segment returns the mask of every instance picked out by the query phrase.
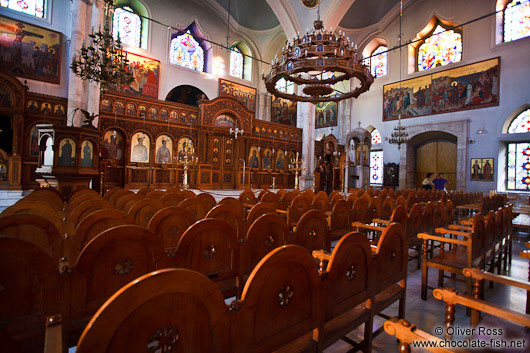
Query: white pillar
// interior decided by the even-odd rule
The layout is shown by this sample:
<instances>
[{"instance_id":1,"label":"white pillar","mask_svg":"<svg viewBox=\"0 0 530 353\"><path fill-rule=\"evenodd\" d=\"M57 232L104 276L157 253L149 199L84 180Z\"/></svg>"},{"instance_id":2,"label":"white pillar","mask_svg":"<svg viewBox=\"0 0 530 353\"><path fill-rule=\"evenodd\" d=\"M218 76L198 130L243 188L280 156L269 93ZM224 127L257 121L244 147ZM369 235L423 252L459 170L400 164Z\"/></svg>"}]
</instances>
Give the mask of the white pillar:
<instances>
[{"instance_id":1,"label":"white pillar","mask_svg":"<svg viewBox=\"0 0 530 353\"><path fill-rule=\"evenodd\" d=\"M302 155L303 161L302 165L303 169L301 176L301 189L312 187L313 181L313 172L315 167L314 160L314 152L315 146L314 142L315 136L315 108L312 103L298 102L297 109L297 126L303 129L302 136Z\"/></svg>"},{"instance_id":2,"label":"white pillar","mask_svg":"<svg viewBox=\"0 0 530 353\"><path fill-rule=\"evenodd\" d=\"M93 82L87 82L87 111L90 113L99 114L100 90L100 84ZM100 25L102 29L104 25L104 21L105 3L101 0L95 0L92 5L92 12L91 27L95 29L100 27ZM98 118L94 119L92 123L96 128L98 125L99 116Z\"/></svg>"}]
</instances>

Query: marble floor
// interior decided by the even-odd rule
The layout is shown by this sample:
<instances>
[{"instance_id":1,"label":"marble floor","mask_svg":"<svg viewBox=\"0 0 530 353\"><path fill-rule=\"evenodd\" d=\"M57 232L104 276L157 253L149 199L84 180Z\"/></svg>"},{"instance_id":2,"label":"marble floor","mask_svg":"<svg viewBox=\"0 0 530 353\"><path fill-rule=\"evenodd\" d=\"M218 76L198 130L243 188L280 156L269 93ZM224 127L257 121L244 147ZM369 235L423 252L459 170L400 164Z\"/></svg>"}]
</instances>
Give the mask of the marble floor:
<instances>
[{"instance_id":1,"label":"marble floor","mask_svg":"<svg viewBox=\"0 0 530 353\"><path fill-rule=\"evenodd\" d=\"M409 264L409 275L407 281L406 314L405 319L414 324L417 328L435 336L435 328L444 325L445 302L433 298L431 289L428 293L428 298L425 302L420 298L421 282L421 269L416 271L416 262L412 260ZM493 289L485 288L484 300L524 314L526 302L526 292L520 289L496 284ZM525 343L525 348L517 350L502 349L503 352L530 352L530 331L520 326L511 324L503 320L484 314L478 326L503 329L503 336L496 336L500 339L508 337L512 340L524 339ZM528 239L528 235L522 235L513 241L513 257L512 264L505 275L521 280L528 281L529 265L527 260L521 258L518 253L525 248L525 243ZM398 352L398 345L396 339L383 332L374 339L372 352ZM456 306L455 327L469 328L469 319L463 306ZM342 340L327 348L326 353L342 353L350 351L351 346ZM463 292L465 288L464 283L446 279L444 283L445 287L455 288ZM347 336L357 341L363 340L363 329L359 328ZM437 283L438 272L431 269L429 273L429 284L434 287ZM397 316L397 303L385 311L389 316ZM381 326L385 320L381 318L376 318L375 327ZM485 352L485 350L475 350L472 352ZM490 337L479 337L487 341ZM422 352L418 348L412 352ZM464 337L456 337L453 339L457 340Z\"/></svg>"}]
</instances>

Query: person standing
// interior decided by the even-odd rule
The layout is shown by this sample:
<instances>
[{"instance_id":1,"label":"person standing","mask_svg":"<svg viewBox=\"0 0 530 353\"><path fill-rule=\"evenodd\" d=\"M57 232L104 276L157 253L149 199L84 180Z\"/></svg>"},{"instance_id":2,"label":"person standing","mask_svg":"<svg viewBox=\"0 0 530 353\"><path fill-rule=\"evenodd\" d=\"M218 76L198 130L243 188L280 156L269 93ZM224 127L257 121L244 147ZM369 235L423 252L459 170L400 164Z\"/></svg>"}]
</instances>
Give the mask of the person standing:
<instances>
[{"instance_id":1,"label":"person standing","mask_svg":"<svg viewBox=\"0 0 530 353\"><path fill-rule=\"evenodd\" d=\"M427 173L426 177L422 182L422 188L425 190L432 190L434 185L433 182L434 174L432 173Z\"/></svg>"},{"instance_id":2,"label":"person standing","mask_svg":"<svg viewBox=\"0 0 530 353\"><path fill-rule=\"evenodd\" d=\"M444 190L446 185L450 182L449 181L441 177L441 174L436 174L436 178L433 181L434 186L435 190Z\"/></svg>"}]
</instances>

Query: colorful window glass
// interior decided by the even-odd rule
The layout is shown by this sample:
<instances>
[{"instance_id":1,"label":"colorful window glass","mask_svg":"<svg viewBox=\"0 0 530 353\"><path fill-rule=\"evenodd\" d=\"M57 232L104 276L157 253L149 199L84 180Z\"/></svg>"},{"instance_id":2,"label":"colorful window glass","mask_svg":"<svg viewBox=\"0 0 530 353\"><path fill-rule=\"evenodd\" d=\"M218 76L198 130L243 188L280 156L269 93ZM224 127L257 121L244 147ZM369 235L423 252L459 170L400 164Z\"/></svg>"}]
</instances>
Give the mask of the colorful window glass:
<instances>
[{"instance_id":1,"label":"colorful window glass","mask_svg":"<svg viewBox=\"0 0 530 353\"><path fill-rule=\"evenodd\" d=\"M230 53L230 75L235 77L242 78L243 78L244 66L244 59L243 55L237 47L233 47Z\"/></svg>"},{"instance_id":2,"label":"colorful window glass","mask_svg":"<svg viewBox=\"0 0 530 353\"><path fill-rule=\"evenodd\" d=\"M291 94L294 93L294 83L290 82L288 83L283 77L276 82L276 89L279 91Z\"/></svg>"},{"instance_id":3,"label":"colorful window glass","mask_svg":"<svg viewBox=\"0 0 530 353\"><path fill-rule=\"evenodd\" d=\"M370 184L383 184L383 151L370 151Z\"/></svg>"},{"instance_id":4,"label":"colorful window glass","mask_svg":"<svg viewBox=\"0 0 530 353\"><path fill-rule=\"evenodd\" d=\"M204 71L204 51L188 30L187 32L172 39L170 45L170 58L169 56L170 63L174 64L198 71Z\"/></svg>"},{"instance_id":5,"label":"colorful window glass","mask_svg":"<svg viewBox=\"0 0 530 353\"><path fill-rule=\"evenodd\" d=\"M508 128L508 133L510 134L521 133L525 133L530 132L530 109L527 109L521 113L513 120Z\"/></svg>"},{"instance_id":6,"label":"colorful window glass","mask_svg":"<svg viewBox=\"0 0 530 353\"><path fill-rule=\"evenodd\" d=\"M0 0L0 6L4 7L27 14L40 18L45 18L46 14L46 0Z\"/></svg>"},{"instance_id":7,"label":"colorful window glass","mask_svg":"<svg viewBox=\"0 0 530 353\"><path fill-rule=\"evenodd\" d=\"M380 144L382 141L381 135L377 129L374 129L371 133L371 141L372 145L376 144Z\"/></svg>"},{"instance_id":8,"label":"colorful window glass","mask_svg":"<svg viewBox=\"0 0 530 353\"><path fill-rule=\"evenodd\" d=\"M387 52L388 48L385 46L379 46L372 54L370 61L371 72L374 77L379 77L387 75L387 66L388 60Z\"/></svg>"},{"instance_id":9,"label":"colorful window glass","mask_svg":"<svg viewBox=\"0 0 530 353\"><path fill-rule=\"evenodd\" d=\"M124 7L122 8L118 8L114 11L113 22L113 35L114 39L119 38L122 43L126 44L131 46L140 47L141 39L141 27L142 23L139 15L135 14L130 7Z\"/></svg>"},{"instance_id":10,"label":"colorful window glass","mask_svg":"<svg viewBox=\"0 0 530 353\"><path fill-rule=\"evenodd\" d=\"M508 3L504 12L504 41L509 42L530 36L530 0L515 0Z\"/></svg>"},{"instance_id":11,"label":"colorful window glass","mask_svg":"<svg viewBox=\"0 0 530 353\"><path fill-rule=\"evenodd\" d=\"M508 159L507 163L508 167L507 174L507 189L512 190L521 190L526 191L530 190L530 143L525 142L523 143L512 143L508 144Z\"/></svg>"},{"instance_id":12,"label":"colorful window glass","mask_svg":"<svg viewBox=\"0 0 530 353\"><path fill-rule=\"evenodd\" d=\"M418 71L426 70L435 67L448 65L448 64L461 61L462 57L462 35L454 30L445 30L442 26L438 25L430 37L426 38L422 44L418 47L417 56L417 65Z\"/></svg>"}]
</instances>

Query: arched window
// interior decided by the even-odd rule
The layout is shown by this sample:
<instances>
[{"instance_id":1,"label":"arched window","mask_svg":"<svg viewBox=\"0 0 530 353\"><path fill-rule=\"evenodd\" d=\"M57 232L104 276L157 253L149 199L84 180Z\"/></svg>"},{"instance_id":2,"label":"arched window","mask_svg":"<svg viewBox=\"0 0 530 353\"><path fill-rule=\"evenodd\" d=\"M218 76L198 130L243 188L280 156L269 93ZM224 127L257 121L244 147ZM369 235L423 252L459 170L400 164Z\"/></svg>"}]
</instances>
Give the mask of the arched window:
<instances>
[{"instance_id":1,"label":"arched window","mask_svg":"<svg viewBox=\"0 0 530 353\"><path fill-rule=\"evenodd\" d=\"M141 47L142 27L142 21L139 15L134 12L129 6L123 6L125 7L116 8L114 12L113 21L113 35L114 39L120 39L121 42L130 46Z\"/></svg>"},{"instance_id":2,"label":"arched window","mask_svg":"<svg viewBox=\"0 0 530 353\"><path fill-rule=\"evenodd\" d=\"M34 16L38 18L46 18L46 0L26 0L22 1L18 0L0 0L0 6L7 8L30 15Z\"/></svg>"},{"instance_id":3,"label":"arched window","mask_svg":"<svg viewBox=\"0 0 530 353\"><path fill-rule=\"evenodd\" d=\"M281 78L276 82L276 86L277 90L283 92L291 94L295 93L294 92L295 85L293 82L289 82L283 78Z\"/></svg>"},{"instance_id":4,"label":"arched window","mask_svg":"<svg viewBox=\"0 0 530 353\"><path fill-rule=\"evenodd\" d=\"M376 150L370 151L370 184L374 184L383 185L383 172L384 168L383 159L383 152L381 149L380 145L382 141L381 135L377 129L373 128L371 132L371 139L372 149L375 145L379 145Z\"/></svg>"},{"instance_id":5,"label":"arched window","mask_svg":"<svg viewBox=\"0 0 530 353\"><path fill-rule=\"evenodd\" d=\"M194 37L188 29L186 32L176 36L171 41L170 46L169 59L170 63L198 71L204 71L205 61L204 51L197 40Z\"/></svg>"},{"instance_id":6,"label":"arched window","mask_svg":"<svg viewBox=\"0 0 530 353\"><path fill-rule=\"evenodd\" d=\"M530 0L514 0L508 2L504 8L503 29L503 38L505 42L509 42L530 36Z\"/></svg>"},{"instance_id":7,"label":"arched window","mask_svg":"<svg viewBox=\"0 0 530 353\"><path fill-rule=\"evenodd\" d=\"M388 64L387 47L381 45L374 50L371 55L369 59L370 65L369 63L371 73L375 77L379 77L384 76L388 74L387 68Z\"/></svg>"},{"instance_id":8,"label":"arched window","mask_svg":"<svg viewBox=\"0 0 530 353\"><path fill-rule=\"evenodd\" d=\"M377 129L374 129L371 133L371 141L372 145L380 144L382 141L381 135Z\"/></svg>"},{"instance_id":9,"label":"arched window","mask_svg":"<svg viewBox=\"0 0 530 353\"><path fill-rule=\"evenodd\" d=\"M421 71L440 66L444 66L451 63L462 61L462 33L456 29L444 26L439 20L435 25L433 30L428 34L425 37L418 45L416 53L417 65L417 70Z\"/></svg>"},{"instance_id":10,"label":"arched window","mask_svg":"<svg viewBox=\"0 0 530 353\"><path fill-rule=\"evenodd\" d=\"M525 133L530 132L530 108L529 108L519 114L511 123L508 128L508 134Z\"/></svg>"},{"instance_id":11,"label":"arched window","mask_svg":"<svg viewBox=\"0 0 530 353\"><path fill-rule=\"evenodd\" d=\"M243 55L240 50L236 47L233 47L230 52L230 75L239 78L243 78L244 68L244 59Z\"/></svg>"}]
</instances>

